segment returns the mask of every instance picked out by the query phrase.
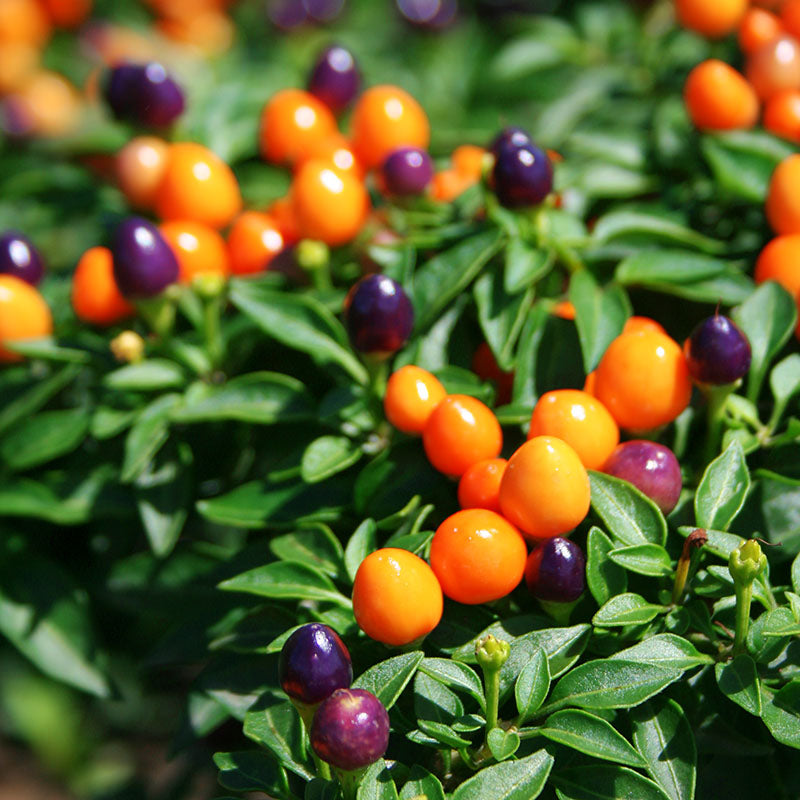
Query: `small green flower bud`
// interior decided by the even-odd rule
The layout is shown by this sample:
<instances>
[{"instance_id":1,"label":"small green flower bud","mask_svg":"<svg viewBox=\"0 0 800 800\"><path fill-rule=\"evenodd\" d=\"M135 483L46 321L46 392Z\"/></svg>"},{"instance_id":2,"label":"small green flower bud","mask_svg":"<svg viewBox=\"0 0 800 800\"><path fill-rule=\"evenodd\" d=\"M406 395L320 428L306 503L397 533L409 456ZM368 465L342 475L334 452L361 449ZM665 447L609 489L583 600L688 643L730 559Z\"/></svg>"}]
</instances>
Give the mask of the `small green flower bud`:
<instances>
[{"instance_id":1,"label":"small green flower bud","mask_svg":"<svg viewBox=\"0 0 800 800\"><path fill-rule=\"evenodd\" d=\"M137 333L130 330L126 330L121 333L110 342L110 348L117 361L128 363L137 363L143 360L145 344L141 336Z\"/></svg>"},{"instance_id":2,"label":"small green flower bud","mask_svg":"<svg viewBox=\"0 0 800 800\"><path fill-rule=\"evenodd\" d=\"M304 239L299 242L295 248L294 255L297 262L301 268L307 271L312 271L326 267L329 263L330 253L328 246L323 242L309 239Z\"/></svg>"},{"instance_id":3,"label":"small green flower bud","mask_svg":"<svg viewBox=\"0 0 800 800\"><path fill-rule=\"evenodd\" d=\"M192 281L192 287L199 296L210 299L220 296L224 290L227 282L225 276L214 274L199 274Z\"/></svg>"},{"instance_id":4,"label":"small green flower bud","mask_svg":"<svg viewBox=\"0 0 800 800\"><path fill-rule=\"evenodd\" d=\"M767 565L767 560L758 542L752 539L742 543L739 547L732 551L729 560L729 570L735 584L739 586L749 586L763 572Z\"/></svg>"},{"instance_id":5,"label":"small green flower bud","mask_svg":"<svg viewBox=\"0 0 800 800\"><path fill-rule=\"evenodd\" d=\"M475 651L478 662L483 670L499 670L508 659L510 651L510 646L508 642L495 638L493 635L489 634L477 643Z\"/></svg>"}]
</instances>

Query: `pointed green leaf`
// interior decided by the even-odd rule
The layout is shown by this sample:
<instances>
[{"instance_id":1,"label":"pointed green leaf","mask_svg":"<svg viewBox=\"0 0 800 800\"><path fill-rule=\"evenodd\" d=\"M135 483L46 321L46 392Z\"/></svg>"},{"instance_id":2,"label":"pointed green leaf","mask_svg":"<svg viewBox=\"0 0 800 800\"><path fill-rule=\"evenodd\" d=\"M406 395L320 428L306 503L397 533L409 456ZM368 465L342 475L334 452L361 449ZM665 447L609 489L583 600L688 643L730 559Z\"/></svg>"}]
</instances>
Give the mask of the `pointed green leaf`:
<instances>
[{"instance_id":1,"label":"pointed green leaf","mask_svg":"<svg viewBox=\"0 0 800 800\"><path fill-rule=\"evenodd\" d=\"M374 520L370 518L363 521L354 532L348 541L344 553L344 561L348 576L353 581L359 566L365 557L375 549L377 545L376 538L377 528Z\"/></svg>"},{"instance_id":2,"label":"pointed green leaf","mask_svg":"<svg viewBox=\"0 0 800 800\"><path fill-rule=\"evenodd\" d=\"M27 470L72 452L83 442L89 426L90 416L85 407L67 410L45 411L25 419L20 422L0 439L0 462L4 462L11 471Z\"/></svg>"},{"instance_id":3,"label":"pointed green leaf","mask_svg":"<svg viewBox=\"0 0 800 800\"><path fill-rule=\"evenodd\" d=\"M104 377L103 382L105 386L120 391L161 391L184 386L186 382L186 373L174 362L166 359L152 358L138 363L128 364L109 373Z\"/></svg>"},{"instance_id":4,"label":"pointed green leaf","mask_svg":"<svg viewBox=\"0 0 800 800\"><path fill-rule=\"evenodd\" d=\"M592 766L573 767L554 773L552 780L555 785L559 800L619 800L624 797L638 800L669 800L667 795L656 783L626 767L606 765L590 765Z\"/></svg>"},{"instance_id":5,"label":"pointed green leaf","mask_svg":"<svg viewBox=\"0 0 800 800\"><path fill-rule=\"evenodd\" d=\"M649 622L661 613L668 611L668 607L652 604L645 600L642 596L635 593L625 593L611 598L597 611L592 619L593 624L599 626L619 626L641 624Z\"/></svg>"},{"instance_id":6,"label":"pointed green leaf","mask_svg":"<svg viewBox=\"0 0 800 800\"><path fill-rule=\"evenodd\" d=\"M613 562L608 555L614 548L612 541L600 528L593 526L587 535L586 556L587 561L586 572L587 584L592 595L597 603L601 605L615 595L623 593L627 590L627 576L625 570Z\"/></svg>"},{"instance_id":7,"label":"pointed green leaf","mask_svg":"<svg viewBox=\"0 0 800 800\"><path fill-rule=\"evenodd\" d=\"M743 505L750 487L751 481L741 444L735 440L725 451L708 465L699 484L694 501L696 521L699 527L725 531L736 516Z\"/></svg>"},{"instance_id":8,"label":"pointed green leaf","mask_svg":"<svg viewBox=\"0 0 800 800\"><path fill-rule=\"evenodd\" d=\"M538 281L548 273L554 263L554 254L549 250L533 248L521 238L515 237L510 239L505 252L504 277L504 286L506 293L513 294L520 292Z\"/></svg>"},{"instance_id":9,"label":"pointed green leaf","mask_svg":"<svg viewBox=\"0 0 800 800\"><path fill-rule=\"evenodd\" d=\"M390 658L375 665L354 680L352 687L367 690L378 697L386 708L391 708L416 672L424 656L423 651L414 651Z\"/></svg>"},{"instance_id":10,"label":"pointed green leaf","mask_svg":"<svg viewBox=\"0 0 800 800\"><path fill-rule=\"evenodd\" d=\"M426 658L419 664L419 670L427 675L452 689L464 691L475 699L484 710L485 702L482 681L474 670L464 663L442 658Z\"/></svg>"},{"instance_id":11,"label":"pointed green leaf","mask_svg":"<svg viewBox=\"0 0 800 800\"><path fill-rule=\"evenodd\" d=\"M318 438L311 442L303 453L301 463L301 473L303 480L307 483L318 483L348 468L357 462L363 454L362 449L348 437L328 435Z\"/></svg>"},{"instance_id":12,"label":"pointed green leaf","mask_svg":"<svg viewBox=\"0 0 800 800\"><path fill-rule=\"evenodd\" d=\"M662 513L655 503L626 481L595 471L589 471L592 507L605 524L606 528L613 537L628 545L652 543L663 545L666 540L667 526Z\"/></svg>"},{"instance_id":13,"label":"pointed green leaf","mask_svg":"<svg viewBox=\"0 0 800 800\"><path fill-rule=\"evenodd\" d=\"M496 761L501 762L511 757L518 749L521 742L519 734L513 730L505 730L498 727L493 729L487 734L486 741L487 745L492 755Z\"/></svg>"},{"instance_id":14,"label":"pointed green leaf","mask_svg":"<svg viewBox=\"0 0 800 800\"><path fill-rule=\"evenodd\" d=\"M613 549L607 554L613 562L630 571L643 575L655 577L665 577L672 574L671 559L665 548L656 544L642 544Z\"/></svg>"},{"instance_id":15,"label":"pointed green leaf","mask_svg":"<svg viewBox=\"0 0 800 800\"><path fill-rule=\"evenodd\" d=\"M720 691L738 705L755 716L761 716L762 708L760 686L755 663L749 655L741 654L728 663L718 663L715 667L715 675Z\"/></svg>"},{"instance_id":16,"label":"pointed green leaf","mask_svg":"<svg viewBox=\"0 0 800 800\"><path fill-rule=\"evenodd\" d=\"M453 792L452 800L533 800L540 794L546 783L554 761L553 757L543 750L539 750L531 755L515 761L506 761L483 769L465 781Z\"/></svg>"},{"instance_id":17,"label":"pointed green leaf","mask_svg":"<svg viewBox=\"0 0 800 800\"><path fill-rule=\"evenodd\" d=\"M630 661L641 661L672 669L685 670L695 667L713 663L713 657L700 653L691 642L684 638L671 633L661 633L647 638L640 642L611 656L610 659L620 659Z\"/></svg>"},{"instance_id":18,"label":"pointed green leaf","mask_svg":"<svg viewBox=\"0 0 800 800\"><path fill-rule=\"evenodd\" d=\"M418 764L414 764L411 768L407 782L403 786L400 792L400 800L419 800L422 796L427 800L445 800L445 795L440 780Z\"/></svg>"},{"instance_id":19,"label":"pointed green leaf","mask_svg":"<svg viewBox=\"0 0 800 800\"><path fill-rule=\"evenodd\" d=\"M545 700L550 686L550 677L547 656L542 648L536 647L531 658L519 674L515 683L515 695L519 718L518 724L521 725L531 718Z\"/></svg>"},{"instance_id":20,"label":"pointed green leaf","mask_svg":"<svg viewBox=\"0 0 800 800\"><path fill-rule=\"evenodd\" d=\"M246 736L266 748L276 757L283 766L306 780L313 779L314 773L309 769L306 745L306 735L298 713L290 701L283 701L267 696L258 702L245 716L243 729Z\"/></svg>"},{"instance_id":21,"label":"pointed green leaf","mask_svg":"<svg viewBox=\"0 0 800 800\"><path fill-rule=\"evenodd\" d=\"M276 797L288 797L290 793L287 777L283 767L264 751L245 751L241 752L215 753L213 760L220 772L218 779L221 785L228 789L236 791L261 792Z\"/></svg>"}]
</instances>

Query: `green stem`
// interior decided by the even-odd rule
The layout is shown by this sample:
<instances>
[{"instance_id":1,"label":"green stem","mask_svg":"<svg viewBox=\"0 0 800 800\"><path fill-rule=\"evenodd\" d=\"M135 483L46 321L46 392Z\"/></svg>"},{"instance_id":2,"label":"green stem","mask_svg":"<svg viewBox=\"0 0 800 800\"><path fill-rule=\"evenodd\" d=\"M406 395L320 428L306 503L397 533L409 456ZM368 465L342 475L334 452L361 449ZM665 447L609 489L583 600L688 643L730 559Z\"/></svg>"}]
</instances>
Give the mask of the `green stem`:
<instances>
[{"instance_id":1,"label":"green stem","mask_svg":"<svg viewBox=\"0 0 800 800\"><path fill-rule=\"evenodd\" d=\"M310 736L311 726L317 705L309 705L290 698L302 720L306 731ZM330 767L328 763L319 758L316 752L311 747L311 752L316 768L319 777L328 780L332 778Z\"/></svg>"},{"instance_id":2,"label":"green stem","mask_svg":"<svg viewBox=\"0 0 800 800\"><path fill-rule=\"evenodd\" d=\"M768 579L766 574L762 574L759 578L760 582L764 589L770 607L769 610L774 610L778 608L778 604L776 600Z\"/></svg>"},{"instance_id":3,"label":"green stem","mask_svg":"<svg viewBox=\"0 0 800 800\"><path fill-rule=\"evenodd\" d=\"M707 403L707 428L702 461L704 466L711 462L718 454L725 418L725 407L728 396L735 390L737 384L725 384L727 385L707 387L706 393Z\"/></svg>"},{"instance_id":4,"label":"green stem","mask_svg":"<svg viewBox=\"0 0 800 800\"><path fill-rule=\"evenodd\" d=\"M744 652L749 627L752 596L752 583L745 585L737 585L735 582L736 605L735 616L735 630L733 654L737 655Z\"/></svg>"},{"instance_id":5,"label":"green stem","mask_svg":"<svg viewBox=\"0 0 800 800\"><path fill-rule=\"evenodd\" d=\"M485 729L487 738L490 731L497 727L499 707L500 677L500 670L487 670L484 675L486 702L486 725Z\"/></svg>"},{"instance_id":6,"label":"green stem","mask_svg":"<svg viewBox=\"0 0 800 800\"><path fill-rule=\"evenodd\" d=\"M219 368L223 361L224 353L224 346L220 323L221 307L222 307L221 298L217 296L206 299L204 303L204 332L208 357L214 369Z\"/></svg>"},{"instance_id":7,"label":"green stem","mask_svg":"<svg viewBox=\"0 0 800 800\"><path fill-rule=\"evenodd\" d=\"M358 788L365 772L367 768L362 768L351 771L342 770L334 768L335 773L341 787L344 800L356 800L357 796Z\"/></svg>"},{"instance_id":8,"label":"green stem","mask_svg":"<svg viewBox=\"0 0 800 800\"><path fill-rule=\"evenodd\" d=\"M174 299L165 292L157 297L141 300L137 304L137 308L148 325L161 340L166 340L170 335L174 326L176 314Z\"/></svg>"}]
</instances>

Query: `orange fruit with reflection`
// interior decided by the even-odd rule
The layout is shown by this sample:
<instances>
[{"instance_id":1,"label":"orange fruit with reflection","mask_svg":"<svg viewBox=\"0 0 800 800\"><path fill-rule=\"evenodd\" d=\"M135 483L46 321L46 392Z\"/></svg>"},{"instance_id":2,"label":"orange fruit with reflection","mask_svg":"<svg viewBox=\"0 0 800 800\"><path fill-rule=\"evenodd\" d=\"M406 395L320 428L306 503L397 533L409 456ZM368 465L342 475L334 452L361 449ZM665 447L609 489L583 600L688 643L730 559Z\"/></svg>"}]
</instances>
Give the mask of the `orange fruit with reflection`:
<instances>
[{"instance_id":1,"label":"orange fruit with reflection","mask_svg":"<svg viewBox=\"0 0 800 800\"><path fill-rule=\"evenodd\" d=\"M746 13L750 0L675 0L675 8L678 20L684 27L709 37L721 37L733 32L738 26Z\"/></svg>"},{"instance_id":2,"label":"orange fruit with reflection","mask_svg":"<svg viewBox=\"0 0 800 800\"><path fill-rule=\"evenodd\" d=\"M231 271L226 243L218 232L204 224L188 220L177 220L160 224L159 230L176 256L179 267L179 281L183 283L191 283L195 277L202 275L213 275L227 277Z\"/></svg>"},{"instance_id":3,"label":"orange fruit with reflection","mask_svg":"<svg viewBox=\"0 0 800 800\"><path fill-rule=\"evenodd\" d=\"M140 136L130 140L117 154L115 165L118 186L130 204L136 208L149 209L154 206L157 193L165 172L169 145L162 139L151 136Z\"/></svg>"},{"instance_id":4,"label":"orange fruit with reflection","mask_svg":"<svg viewBox=\"0 0 800 800\"><path fill-rule=\"evenodd\" d=\"M717 59L703 61L691 70L684 88L684 100L689 114L694 124L702 130L751 129L757 122L759 111L759 103L755 90L743 76L727 64Z\"/></svg>"},{"instance_id":5,"label":"orange fruit with reflection","mask_svg":"<svg viewBox=\"0 0 800 800\"><path fill-rule=\"evenodd\" d=\"M740 48L745 54L749 54L776 38L784 31L781 21L776 15L765 9L752 7L747 11L740 24L738 32L738 40Z\"/></svg>"},{"instance_id":6,"label":"orange fruit with reflection","mask_svg":"<svg viewBox=\"0 0 800 800\"><path fill-rule=\"evenodd\" d=\"M500 512L499 499L499 492L500 484L508 462L501 458L493 458L477 462L469 467L460 478L458 488L458 501L462 509L473 508L480 508Z\"/></svg>"},{"instance_id":7,"label":"orange fruit with reflection","mask_svg":"<svg viewBox=\"0 0 800 800\"><path fill-rule=\"evenodd\" d=\"M414 365L406 365L392 373L387 383L383 404L387 420L397 429L410 434L417 434L422 432L429 417L439 402L445 398L446 392L440 381L430 372Z\"/></svg>"},{"instance_id":8,"label":"orange fruit with reflection","mask_svg":"<svg viewBox=\"0 0 800 800\"><path fill-rule=\"evenodd\" d=\"M234 222L228 235L227 244L231 273L238 275L243 275L257 273L266 270L273 258L284 249L286 243L274 219L269 215L254 211L244 211Z\"/></svg>"},{"instance_id":9,"label":"orange fruit with reflection","mask_svg":"<svg viewBox=\"0 0 800 800\"><path fill-rule=\"evenodd\" d=\"M8 363L22 361L22 356L8 349L3 345L16 341L46 337L52 335L53 323L51 311L45 300L36 288L16 276L0 273L0 362Z\"/></svg>"},{"instance_id":10,"label":"orange fruit with reflection","mask_svg":"<svg viewBox=\"0 0 800 800\"><path fill-rule=\"evenodd\" d=\"M122 295L116 283L113 272L113 258L110 250L105 247L93 247L86 251L79 260L72 278L71 300L76 316L84 322L102 326L110 326L121 320L134 315L135 309Z\"/></svg>"}]
</instances>

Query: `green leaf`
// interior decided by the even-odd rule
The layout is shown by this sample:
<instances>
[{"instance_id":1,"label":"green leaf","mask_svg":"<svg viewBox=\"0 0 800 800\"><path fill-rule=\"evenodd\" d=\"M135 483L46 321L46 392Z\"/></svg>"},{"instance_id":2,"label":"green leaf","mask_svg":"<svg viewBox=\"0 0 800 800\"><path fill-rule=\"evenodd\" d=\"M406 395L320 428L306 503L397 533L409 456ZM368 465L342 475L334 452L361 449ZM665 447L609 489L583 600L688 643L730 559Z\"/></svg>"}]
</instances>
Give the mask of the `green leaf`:
<instances>
[{"instance_id":1,"label":"green leaf","mask_svg":"<svg viewBox=\"0 0 800 800\"><path fill-rule=\"evenodd\" d=\"M169 416L172 410L180 401L180 395L172 393L160 396L151 402L141 413L129 431L125 441L124 456L120 478L122 482L130 482L141 474L167 440L169 435Z\"/></svg>"},{"instance_id":2,"label":"green leaf","mask_svg":"<svg viewBox=\"0 0 800 800\"><path fill-rule=\"evenodd\" d=\"M156 468L146 470L136 479L134 487L138 511L152 551L159 558L166 557L173 549L179 538L188 515L191 501L193 487L190 471L192 460L192 453L189 447L185 445L179 448L176 455Z\"/></svg>"},{"instance_id":3,"label":"green leaf","mask_svg":"<svg viewBox=\"0 0 800 800\"><path fill-rule=\"evenodd\" d=\"M587 537L586 554L587 558L586 573L587 584L592 595L600 606L613 596L627 591L627 575L625 571L611 560L608 555L614 547L613 543L600 528L593 526L590 530Z\"/></svg>"},{"instance_id":4,"label":"green leaf","mask_svg":"<svg viewBox=\"0 0 800 800\"><path fill-rule=\"evenodd\" d=\"M455 720L464 715L464 706L458 695L439 682L418 671L414 680L414 711L420 725L425 721L431 721L444 724L449 731Z\"/></svg>"},{"instance_id":5,"label":"green leaf","mask_svg":"<svg viewBox=\"0 0 800 800\"><path fill-rule=\"evenodd\" d=\"M793 296L776 282L768 281L759 286L738 308L733 309L731 316L747 336L751 346L751 364L748 376L748 398L755 403L772 360L791 336L797 321L797 309Z\"/></svg>"},{"instance_id":6,"label":"green leaf","mask_svg":"<svg viewBox=\"0 0 800 800\"><path fill-rule=\"evenodd\" d=\"M617 283L601 288L590 272L585 269L573 273L569 287L569 299L575 307L575 322L577 327L583 359L584 369L587 374L595 368L611 342L622 332L625 322L631 313L630 301L623 287Z\"/></svg>"},{"instance_id":7,"label":"green leaf","mask_svg":"<svg viewBox=\"0 0 800 800\"><path fill-rule=\"evenodd\" d=\"M689 251L662 249L645 250L634 254L621 261L615 272L615 278L624 285L636 285L658 287L668 284L680 285L714 278L724 273L728 268L727 262Z\"/></svg>"},{"instance_id":8,"label":"green leaf","mask_svg":"<svg viewBox=\"0 0 800 800\"><path fill-rule=\"evenodd\" d=\"M624 737L607 721L585 711L574 709L565 709L549 716L546 720L544 726L538 729L538 733L549 739L593 757L635 767L645 767L644 759Z\"/></svg>"},{"instance_id":9,"label":"green leaf","mask_svg":"<svg viewBox=\"0 0 800 800\"><path fill-rule=\"evenodd\" d=\"M596 612L592 619L593 625L606 627L644 624L654 619L660 613L666 612L668 607L651 604L640 595L635 593L625 593L611 598Z\"/></svg>"},{"instance_id":10,"label":"green leaf","mask_svg":"<svg viewBox=\"0 0 800 800\"><path fill-rule=\"evenodd\" d=\"M230 301L269 336L286 346L309 354L317 363L338 365L358 383L365 385L369 378L364 367L347 346L347 338L343 326L324 305L310 295L292 294L275 290L256 281L234 278L230 283Z\"/></svg>"},{"instance_id":11,"label":"green leaf","mask_svg":"<svg viewBox=\"0 0 800 800\"><path fill-rule=\"evenodd\" d=\"M380 700L387 709L394 705L411 679L415 674L424 656L423 651L415 651L390 658L375 665L359 676L352 684L353 688L358 688L368 690Z\"/></svg>"},{"instance_id":12,"label":"green leaf","mask_svg":"<svg viewBox=\"0 0 800 800\"><path fill-rule=\"evenodd\" d=\"M590 765L592 766L573 767L554 773L552 780L555 785L559 800L620 800L620 798L629 798L637 800L668 800L668 796L656 783L626 767L621 767L606 765Z\"/></svg>"},{"instance_id":13,"label":"green leaf","mask_svg":"<svg viewBox=\"0 0 800 800\"><path fill-rule=\"evenodd\" d=\"M788 356L777 364L770 373L769 381L775 404L771 418L775 422L780 419L790 399L800 391L800 355L795 353Z\"/></svg>"},{"instance_id":14,"label":"green leaf","mask_svg":"<svg viewBox=\"0 0 800 800\"><path fill-rule=\"evenodd\" d=\"M536 401L538 392L536 375L539 356L539 349L545 334L547 324L550 319L550 314L543 304L535 303L524 324L519 339L516 357L516 366L513 387L513 403L520 405L526 405L532 408Z\"/></svg>"},{"instance_id":15,"label":"green leaf","mask_svg":"<svg viewBox=\"0 0 800 800\"><path fill-rule=\"evenodd\" d=\"M103 379L103 384L109 388L121 391L161 391L184 386L186 382L186 374L178 365L171 361L164 359L154 358L137 363L127 365L119 368L107 374Z\"/></svg>"},{"instance_id":16,"label":"green leaf","mask_svg":"<svg viewBox=\"0 0 800 800\"><path fill-rule=\"evenodd\" d=\"M629 545L652 543L660 545L665 544L667 529L665 519L659 508L647 497L627 481L598 472L589 470L592 506L613 537Z\"/></svg>"},{"instance_id":17,"label":"green leaf","mask_svg":"<svg viewBox=\"0 0 800 800\"><path fill-rule=\"evenodd\" d=\"M440 780L418 764L414 764L411 768L408 779L400 791L400 800L419 800L423 797L427 800L445 800L445 795Z\"/></svg>"},{"instance_id":18,"label":"green leaf","mask_svg":"<svg viewBox=\"0 0 800 800\"><path fill-rule=\"evenodd\" d=\"M253 372L233 378L220 387L201 382L193 383L187 391L181 404L170 414L173 421L183 423L194 423L233 420L262 425L302 421L312 417L313 411L310 397L304 385L292 377L272 372Z\"/></svg>"},{"instance_id":19,"label":"green leaf","mask_svg":"<svg viewBox=\"0 0 800 800\"><path fill-rule=\"evenodd\" d=\"M638 574L656 577L665 577L672 574L671 559L665 548L656 544L641 544L628 546L611 550L608 555L611 561L628 570Z\"/></svg>"},{"instance_id":20,"label":"green leaf","mask_svg":"<svg viewBox=\"0 0 800 800\"><path fill-rule=\"evenodd\" d=\"M245 715L243 729L246 736L264 747L276 757L282 766L306 780L311 780L315 775L307 766L305 731L297 711L290 701L282 701L266 695L250 710Z\"/></svg>"},{"instance_id":21,"label":"green leaf","mask_svg":"<svg viewBox=\"0 0 800 800\"><path fill-rule=\"evenodd\" d=\"M370 518L363 521L354 532L348 541L344 553L344 563L350 580L354 581L357 570L364 558L377 548L377 527L375 521Z\"/></svg>"},{"instance_id":22,"label":"green leaf","mask_svg":"<svg viewBox=\"0 0 800 800\"><path fill-rule=\"evenodd\" d=\"M661 633L649 637L638 643L614 654L609 658L630 661L640 661L658 665L669 669L686 670L694 667L713 663L712 657L699 652L692 643L680 636L670 633Z\"/></svg>"},{"instance_id":23,"label":"green leaf","mask_svg":"<svg viewBox=\"0 0 800 800\"><path fill-rule=\"evenodd\" d=\"M534 249L523 239L516 237L510 239L506 247L503 279L505 291L510 294L515 294L522 291L544 277L551 269L555 261L553 251L544 249Z\"/></svg>"},{"instance_id":24,"label":"green leaf","mask_svg":"<svg viewBox=\"0 0 800 800\"><path fill-rule=\"evenodd\" d=\"M542 749L531 755L515 761L506 761L483 769L456 788L452 795L452 800L534 800L543 790L553 765L554 758Z\"/></svg>"},{"instance_id":25,"label":"green leaf","mask_svg":"<svg viewBox=\"0 0 800 800\"><path fill-rule=\"evenodd\" d=\"M350 600L339 593L332 581L323 573L308 565L300 562L281 561L257 567L221 582L218 587L223 590L242 592L277 599L308 600L319 600L331 602L346 607L350 605Z\"/></svg>"},{"instance_id":26,"label":"green leaf","mask_svg":"<svg viewBox=\"0 0 800 800\"><path fill-rule=\"evenodd\" d=\"M321 572L325 573L333 578L337 578L342 575L343 567L343 554L342 547L338 539L327 526L321 525L312 528L280 536L272 539L269 544L270 550L279 558L285 561L302 562Z\"/></svg>"},{"instance_id":27,"label":"green leaf","mask_svg":"<svg viewBox=\"0 0 800 800\"><path fill-rule=\"evenodd\" d=\"M82 443L89 427L90 415L84 407L69 410L45 411L23 420L0 439L0 461L4 461L12 471L21 471L40 465L71 452Z\"/></svg>"},{"instance_id":28,"label":"green leaf","mask_svg":"<svg viewBox=\"0 0 800 800\"><path fill-rule=\"evenodd\" d=\"M738 441L733 441L724 452L710 463L703 474L694 499L696 521L699 527L725 531L736 516L743 505L750 487L751 481L744 454L741 445Z\"/></svg>"},{"instance_id":29,"label":"green leaf","mask_svg":"<svg viewBox=\"0 0 800 800\"><path fill-rule=\"evenodd\" d=\"M315 778L306 783L303 800L338 800L341 796L339 790L338 781ZM220 800L228 800L228 798L221 798ZM231 798L230 800L239 800Z\"/></svg>"},{"instance_id":30,"label":"green leaf","mask_svg":"<svg viewBox=\"0 0 800 800\"><path fill-rule=\"evenodd\" d=\"M242 751L244 752L214 753L213 760L220 772L218 779L221 785L233 791L263 792L269 795L283 798L291 795L286 774L282 766L266 753L261 751Z\"/></svg>"},{"instance_id":31,"label":"green leaf","mask_svg":"<svg viewBox=\"0 0 800 800\"><path fill-rule=\"evenodd\" d=\"M87 593L77 586L53 563L28 554L6 557L0 578L0 632L28 659L46 674L57 680L104 699L110 695L110 687L100 666L94 640Z\"/></svg>"},{"instance_id":32,"label":"green leaf","mask_svg":"<svg viewBox=\"0 0 800 800\"><path fill-rule=\"evenodd\" d=\"M791 577L792 585L796 593L800 594L800 552L792 562L791 571Z\"/></svg>"},{"instance_id":33,"label":"green leaf","mask_svg":"<svg viewBox=\"0 0 800 800\"><path fill-rule=\"evenodd\" d=\"M497 762L501 762L513 756L518 749L521 742L519 734L513 730L506 730L498 727L492 729L487 735L486 742L490 752Z\"/></svg>"},{"instance_id":34,"label":"green leaf","mask_svg":"<svg viewBox=\"0 0 800 800\"><path fill-rule=\"evenodd\" d=\"M514 685L516 703L519 716L518 725L522 725L531 718L545 700L550 686L550 678L549 667L546 653L542 648L536 647L530 659L520 672Z\"/></svg>"},{"instance_id":35,"label":"green leaf","mask_svg":"<svg viewBox=\"0 0 800 800\"><path fill-rule=\"evenodd\" d=\"M4 398L3 406L0 410L0 435L19 421L27 417L31 416L68 385L82 370L79 366L69 365L45 378L33 381L31 386L13 399Z\"/></svg>"},{"instance_id":36,"label":"green leaf","mask_svg":"<svg viewBox=\"0 0 800 800\"><path fill-rule=\"evenodd\" d=\"M94 410L91 416L89 432L92 437L99 440L110 439L130 427L138 415L138 409L117 409L104 406L100 406Z\"/></svg>"},{"instance_id":37,"label":"green leaf","mask_svg":"<svg viewBox=\"0 0 800 800\"><path fill-rule=\"evenodd\" d=\"M685 245L701 252L713 254L724 252L726 248L725 243L700 234L690 227L663 216L625 209L607 213L597 220L592 233L593 240L597 243L605 243L627 236L645 234L649 239Z\"/></svg>"},{"instance_id":38,"label":"green leaf","mask_svg":"<svg viewBox=\"0 0 800 800\"><path fill-rule=\"evenodd\" d=\"M363 454L362 449L347 437L327 435L318 438L311 442L303 453L301 464L301 473L303 480L307 483L318 483L348 468L357 462Z\"/></svg>"},{"instance_id":39,"label":"green leaf","mask_svg":"<svg viewBox=\"0 0 800 800\"><path fill-rule=\"evenodd\" d=\"M681 671L650 663L617 659L601 659L586 662L574 668L557 683L545 708L550 712L566 706L573 706L589 709L627 708L637 705L655 695L680 677Z\"/></svg>"},{"instance_id":40,"label":"green leaf","mask_svg":"<svg viewBox=\"0 0 800 800\"><path fill-rule=\"evenodd\" d=\"M519 294L510 294L504 288L502 271L497 267L483 272L474 283L473 292L477 309L480 326L500 368L507 371L513 368L513 358L515 346L533 299L533 289Z\"/></svg>"},{"instance_id":41,"label":"green leaf","mask_svg":"<svg viewBox=\"0 0 800 800\"><path fill-rule=\"evenodd\" d=\"M398 794L391 773L383 759L379 759L368 767L359 784L356 795L356 800L398 800Z\"/></svg>"},{"instance_id":42,"label":"green leaf","mask_svg":"<svg viewBox=\"0 0 800 800\"><path fill-rule=\"evenodd\" d=\"M762 684L761 688L762 708L762 718L773 737L782 744L800 750L800 713L785 707L781 702L781 696L790 686L789 684L776 693Z\"/></svg>"},{"instance_id":43,"label":"green leaf","mask_svg":"<svg viewBox=\"0 0 800 800\"><path fill-rule=\"evenodd\" d=\"M91 353L86 350L61 345L54 339L49 337L35 339L11 341L6 342L7 349L25 356L27 358L33 358L65 363L84 364L90 363L92 359Z\"/></svg>"},{"instance_id":44,"label":"green leaf","mask_svg":"<svg viewBox=\"0 0 800 800\"><path fill-rule=\"evenodd\" d=\"M661 787L671 800L693 800L695 793L697 754L692 728L681 707L674 700L667 698L658 698L647 701L631 710L634 744L645 759L647 772Z\"/></svg>"},{"instance_id":45,"label":"green leaf","mask_svg":"<svg viewBox=\"0 0 800 800\"><path fill-rule=\"evenodd\" d=\"M439 658L426 658L419 664L419 670L434 679L451 689L464 691L476 700L484 710L485 702L482 682L475 671L466 664L449 659Z\"/></svg>"},{"instance_id":46,"label":"green leaf","mask_svg":"<svg viewBox=\"0 0 800 800\"><path fill-rule=\"evenodd\" d=\"M751 714L761 717L762 709L760 687L755 662L748 654L737 655L731 662L715 664L715 675L720 691L731 700Z\"/></svg>"},{"instance_id":47,"label":"green leaf","mask_svg":"<svg viewBox=\"0 0 800 800\"><path fill-rule=\"evenodd\" d=\"M419 728L422 732L438 742L451 748L458 749L462 749L470 746L471 742L463 737L455 733L451 725L435 720L420 718L418 721Z\"/></svg>"},{"instance_id":48,"label":"green leaf","mask_svg":"<svg viewBox=\"0 0 800 800\"><path fill-rule=\"evenodd\" d=\"M500 249L504 235L499 229L493 228L461 241L447 250L438 254L419 267L414 276L412 296L416 320L415 328L418 332L427 329L454 298L461 294L480 273L485 265Z\"/></svg>"}]
</instances>

